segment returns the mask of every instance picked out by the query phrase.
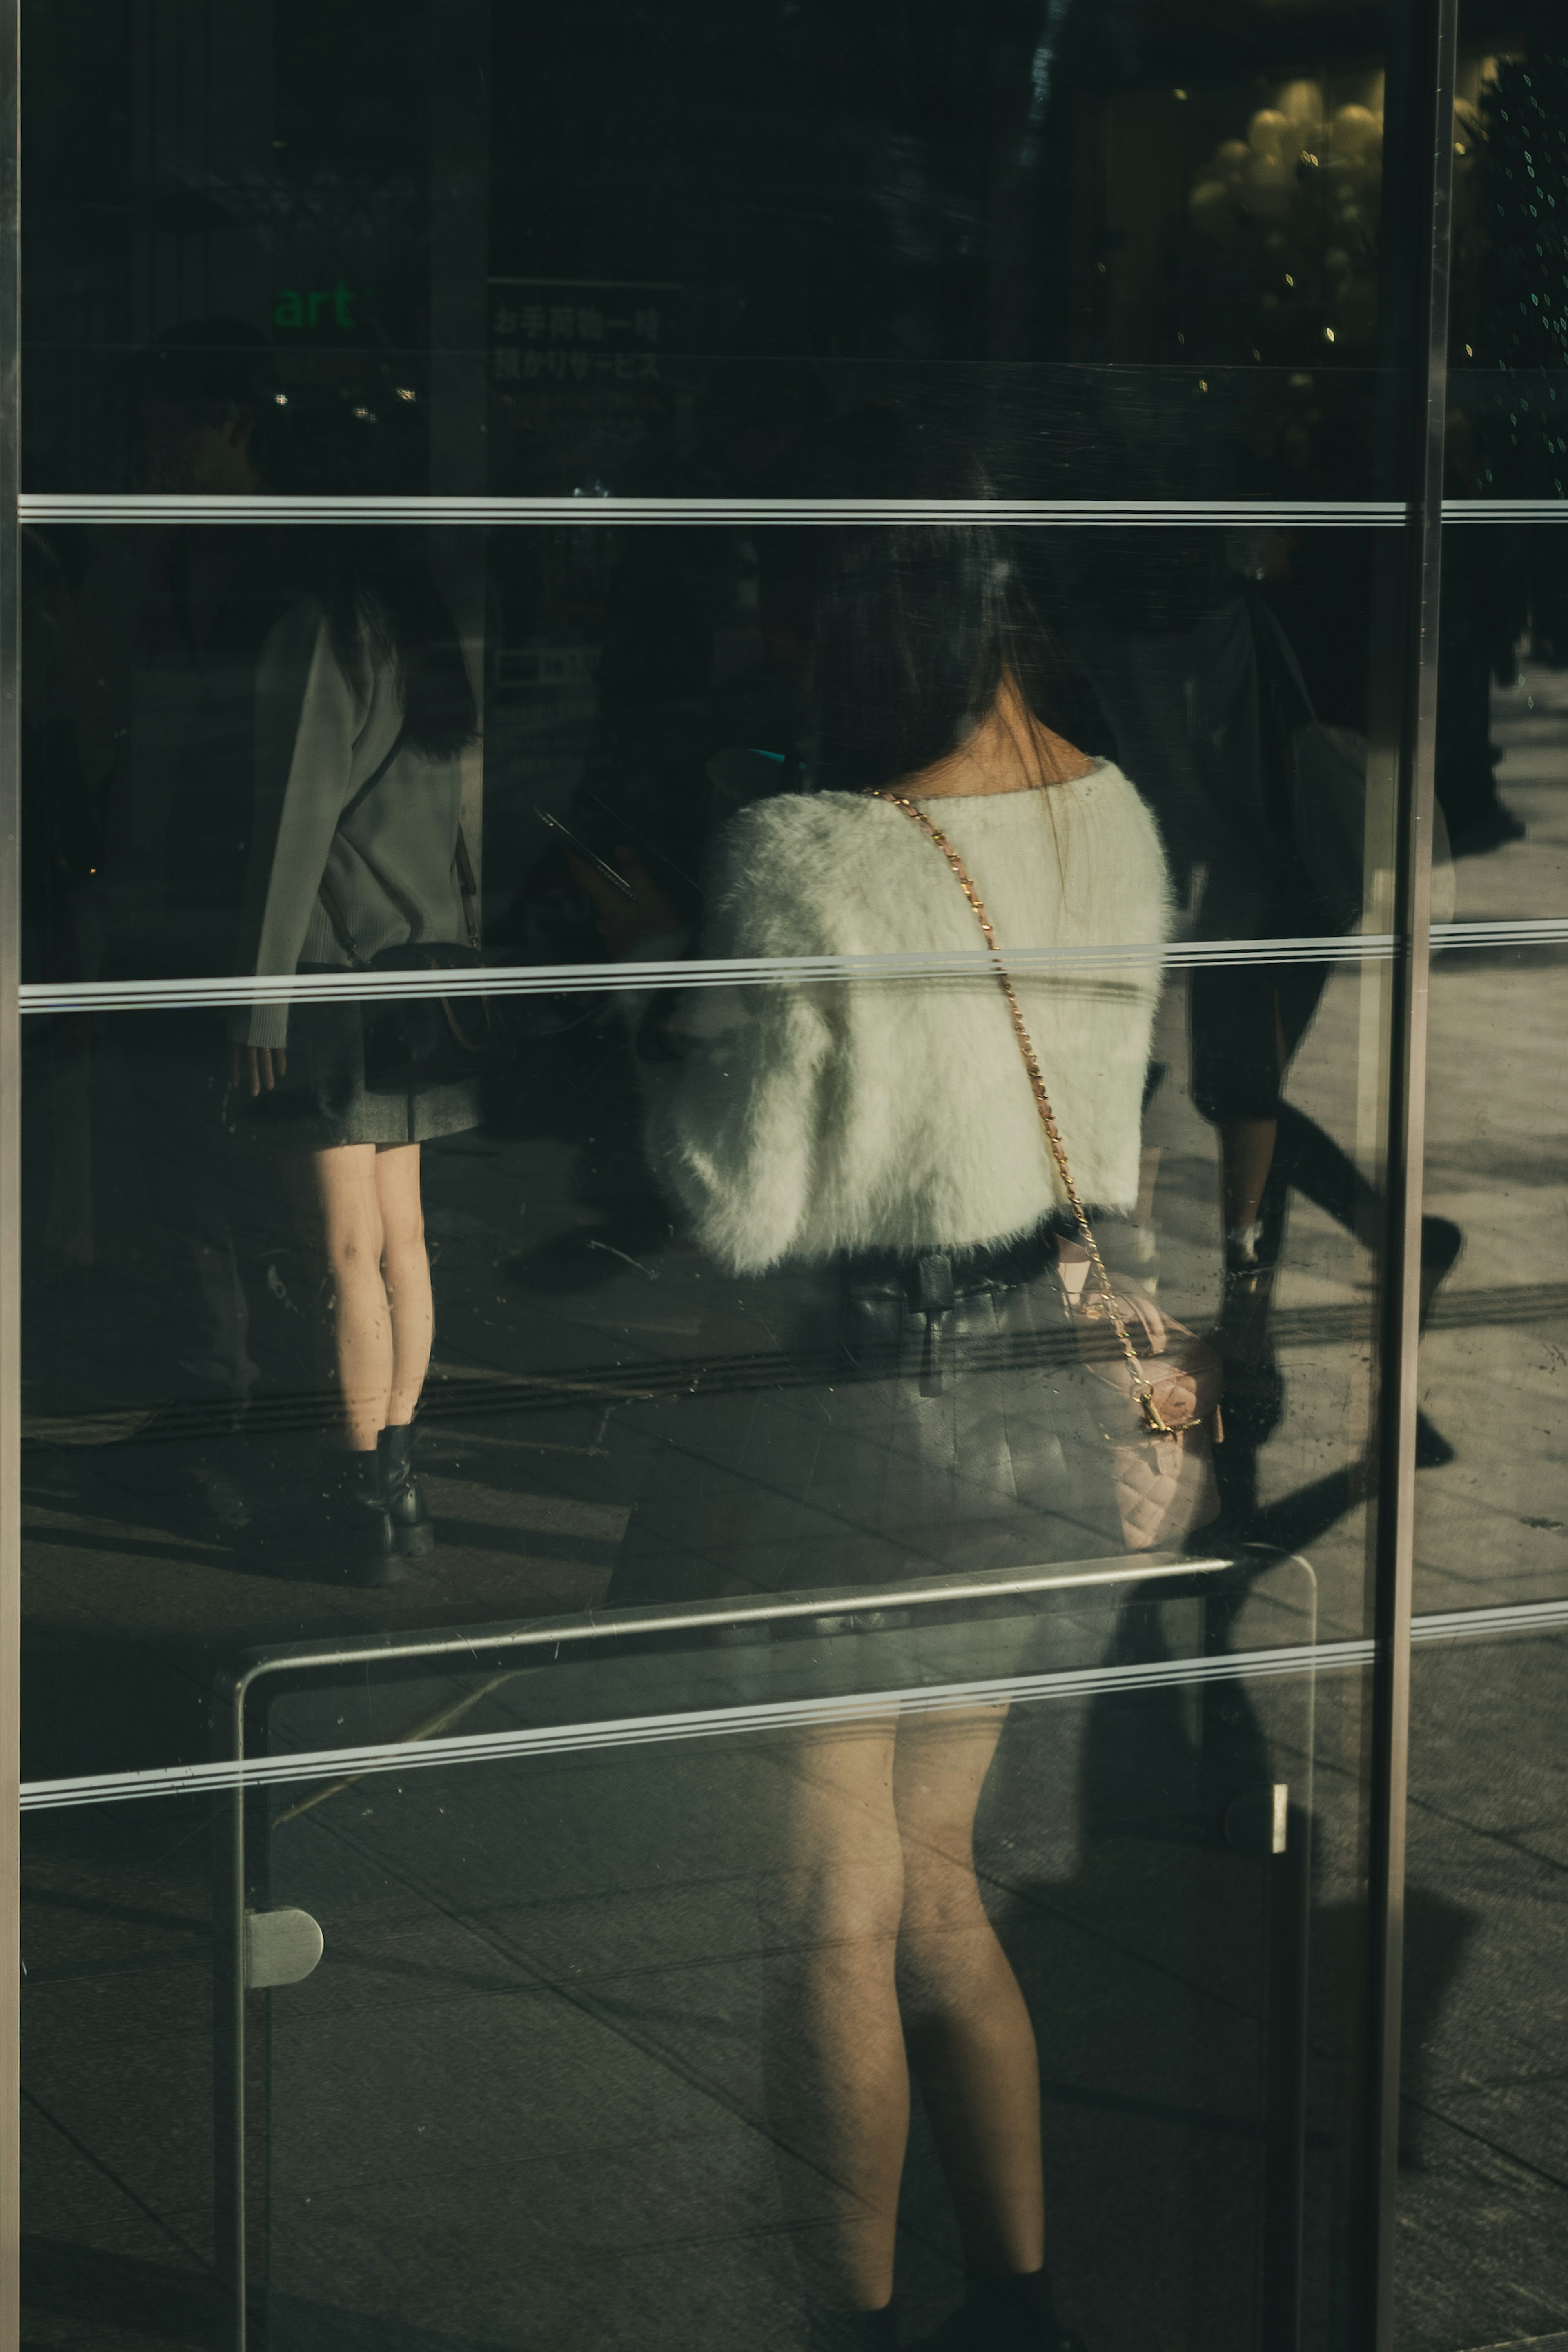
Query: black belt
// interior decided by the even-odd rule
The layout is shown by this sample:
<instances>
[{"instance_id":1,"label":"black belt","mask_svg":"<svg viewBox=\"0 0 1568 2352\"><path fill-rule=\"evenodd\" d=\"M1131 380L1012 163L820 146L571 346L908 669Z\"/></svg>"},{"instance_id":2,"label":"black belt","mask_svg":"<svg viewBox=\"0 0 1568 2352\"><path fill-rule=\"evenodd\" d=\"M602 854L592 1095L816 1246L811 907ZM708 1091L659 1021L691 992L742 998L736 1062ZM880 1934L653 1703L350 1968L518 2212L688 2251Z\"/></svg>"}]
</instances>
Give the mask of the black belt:
<instances>
[{"instance_id":1,"label":"black belt","mask_svg":"<svg viewBox=\"0 0 1568 2352\"><path fill-rule=\"evenodd\" d=\"M1058 1236L1053 1224L1046 1222L1027 1234L1007 1243L907 1253L881 1252L847 1255L840 1264L845 1297L868 1303L901 1298L907 1314L923 1320L925 1328L920 1386L922 1395L941 1394L943 1384L942 1339L946 1318L961 1301L1023 1288L1044 1276L1056 1263Z\"/></svg>"}]
</instances>

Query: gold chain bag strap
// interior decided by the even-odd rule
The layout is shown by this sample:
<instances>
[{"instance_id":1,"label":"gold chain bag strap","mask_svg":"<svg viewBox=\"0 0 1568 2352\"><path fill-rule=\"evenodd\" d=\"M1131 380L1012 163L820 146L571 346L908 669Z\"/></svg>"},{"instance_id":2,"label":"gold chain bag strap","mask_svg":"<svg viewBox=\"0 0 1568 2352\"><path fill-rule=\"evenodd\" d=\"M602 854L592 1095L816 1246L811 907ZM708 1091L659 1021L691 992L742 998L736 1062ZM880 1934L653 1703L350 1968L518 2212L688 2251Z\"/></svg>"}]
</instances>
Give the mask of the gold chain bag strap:
<instances>
[{"instance_id":1,"label":"gold chain bag strap","mask_svg":"<svg viewBox=\"0 0 1568 2352\"><path fill-rule=\"evenodd\" d=\"M1213 1350L1195 1341L1161 1368L1159 1381L1152 1380L1137 1353L1074 1181L1037 1055L1010 977L1003 965L987 912L959 854L942 833L912 801L888 789L867 793L902 811L939 849L965 895L991 952L1045 1137L1094 1278L1098 1300L1074 1307L1072 1293L1063 1285L1068 1311L1089 1322L1109 1321L1124 1360L1119 1386L1136 1412L1140 1427L1136 1439L1112 1438L1113 1471L1124 1539L1131 1550L1150 1548L1163 1536L1168 1543L1216 1517L1221 1504L1213 1474L1209 1423L1218 1434L1219 1361ZM1167 1328L1192 1337L1167 1318Z\"/></svg>"}]
</instances>

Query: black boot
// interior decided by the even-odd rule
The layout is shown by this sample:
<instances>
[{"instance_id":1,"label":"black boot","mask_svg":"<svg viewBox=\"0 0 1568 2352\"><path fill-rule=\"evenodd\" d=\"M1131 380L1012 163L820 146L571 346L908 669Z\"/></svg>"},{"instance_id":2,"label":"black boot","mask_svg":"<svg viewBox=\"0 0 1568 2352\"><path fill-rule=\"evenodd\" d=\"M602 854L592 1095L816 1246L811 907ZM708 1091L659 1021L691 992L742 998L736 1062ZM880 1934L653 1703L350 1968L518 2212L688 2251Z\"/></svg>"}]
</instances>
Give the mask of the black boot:
<instances>
[{"instance_id":1,"label":"black boot","mask_svg":"<svg viewBox=\"0 0 1568 2352\"><path fill-rule=\"evenodd\" d=\"M994 2276L966 2273L964 2302L923 2345L921 2352L1086 2352L1079 2337L1061 2326L1056 2311L1048 2273L1043 2269L1031 2273Z\"/></svg>"},{"instance_id":2,"label":"black boot","mask_svg":"<svg viewBox=\"0 0 1568 2352\"><path fill-rule=\"evenodd\" d=\"M354 1586L372 1588L395 1584L406 1573L395 1546L393 1524L383 1498L379 1452L331 1452L321 1456L323 1466L318 1481L322 1507L314 1530L316 1547L341 1579Z\"/></svg>"},{"instance_id":3,"label":"black boot","mask_svg":"<svg viewBox=\"0 0 1568 2352\"><path fill-rule=\"evenodd\" d=\"M817 2307L810 2312L806 2342L808 2352L898 2352L898 2333L891 2305L874 2311L838 2310Z\"/></svg>"},{"instance_id":4,"label":"black boot","mask_svg":"<svg viewBox=\"0 0 1568 2352\"><path fill-rule=\"evenodd\" d=\"M1222 1362L1221 1404L1226 1436L1255 1450L1268 1441L1284 1415L1284 1386L1268 1327L1277 1263L1258 1254L1256 1226L1249 1236L1226 1236L1225 1274L1220 1315L1210 1339Z\"/></svg>"},{"instance_id":5,"label":"black boot","mask_svg":"<svg viewBox=\"0 0 1568 2352\"><path fill-rule=\"evenodd\" d=\"M395 1550L404 1559L427 1556L435 1547L435 1532L424 1491L412 1463L413 1427L409 1425L384 1427L377 1440L377 1457L382 1500L391 1523Z\"/></svg>"}]
</instances>

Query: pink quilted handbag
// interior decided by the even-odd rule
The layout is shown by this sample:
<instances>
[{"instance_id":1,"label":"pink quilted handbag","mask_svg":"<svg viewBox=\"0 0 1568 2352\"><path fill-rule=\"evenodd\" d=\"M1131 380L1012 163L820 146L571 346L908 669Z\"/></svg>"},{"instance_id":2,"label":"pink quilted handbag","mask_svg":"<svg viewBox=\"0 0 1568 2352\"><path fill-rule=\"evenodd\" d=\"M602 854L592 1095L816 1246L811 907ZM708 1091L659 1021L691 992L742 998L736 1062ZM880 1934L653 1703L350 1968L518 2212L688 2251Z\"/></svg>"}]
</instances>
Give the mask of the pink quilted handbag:
<instances>
[{"instance_id":1,"label":"pink quilted handbag","mask_svg":"<svg viewBox=\"0 0 1568 2352\"><path fill-rule=\"evenodd\" d=\"M1167 1434L1152 1430L1129 1360L1105 1330L1109 1317L1101 1297L1084 1295L1090 1260L1081 1246L1062 1244L1057 1267L1068 1313L1079 1333L1086 1370L1120 1404L1107 1414L1114 1485L1124 1541L1129 1551L1177 1545L1186 1535L1210 1523L1220 1512L1220 1498L1213 1464L1213 1445L1224 1433L1219 1404L1224 1368L1216 1350L1142 1297L1114 1297L1121 1337L1129 1321L1142 1321L1156 1360L1137 1365Z\"/></svg>"}]
</instances>

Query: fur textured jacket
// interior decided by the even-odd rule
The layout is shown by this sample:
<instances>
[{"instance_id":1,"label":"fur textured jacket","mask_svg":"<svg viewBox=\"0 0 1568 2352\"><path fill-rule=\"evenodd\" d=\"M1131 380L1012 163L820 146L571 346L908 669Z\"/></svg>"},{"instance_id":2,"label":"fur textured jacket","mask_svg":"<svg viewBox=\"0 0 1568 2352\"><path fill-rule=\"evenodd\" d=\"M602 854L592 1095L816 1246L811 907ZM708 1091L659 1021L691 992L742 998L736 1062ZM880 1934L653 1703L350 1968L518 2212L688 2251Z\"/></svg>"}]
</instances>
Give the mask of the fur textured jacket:
<instances>
[{"instance_id":1,"label":"fur textured jacket","mask_svg":"<svg viewBox=\"0 0 1568 2352\"><path fill-rule=\"evenodd\" d=\"M1002 993L988 966L960 977L855 977L690 990L668 1029L677 1061L653 1067L648 1140L654 1168L709 1254L738 1274L849 1251L967 1247L1029 1232L1062 1201ZM826 793L765 800L738 814L717 844L702 950L709 957L778 958L980 950L976 919L940 852L900 810L862 795ZM1103 761L1079 780L1043 789L921 802L966 864L1004 950L1162 944L1172 919L1167 874L1153 820L1120 769ZM1137 1195L1142 1098L1161 965L1150 960L1013 977L1081 1199L1110 1213L1130 1211Z\"/></svg>"}]
</instances>

